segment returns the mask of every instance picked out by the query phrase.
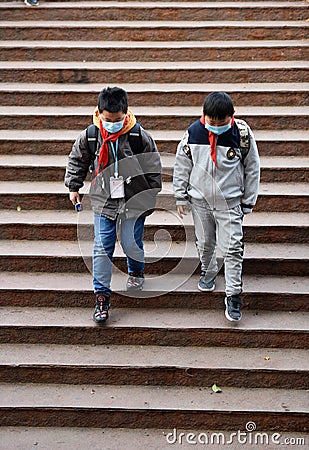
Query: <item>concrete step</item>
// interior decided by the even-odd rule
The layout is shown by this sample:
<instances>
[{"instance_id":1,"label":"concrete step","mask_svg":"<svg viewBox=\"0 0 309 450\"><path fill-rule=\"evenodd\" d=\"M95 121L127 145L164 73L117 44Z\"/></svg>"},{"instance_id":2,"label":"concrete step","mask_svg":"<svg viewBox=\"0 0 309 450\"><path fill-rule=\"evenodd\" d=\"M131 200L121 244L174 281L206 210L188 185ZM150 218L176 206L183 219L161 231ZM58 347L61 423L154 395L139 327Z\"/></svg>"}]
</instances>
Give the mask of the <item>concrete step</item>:
<instances>
[{"instance_id":1,"label":"concrete step","mask_svg":"<svg viewBox=\"0 0 309 450\"><path fill-rule=\"evenodd\" d=\"M186 347L115 345L108 346L100 345L94 347L88 345L74 346L70 345L0 344L0 383L9 383L13 380L17 383L29 383L29 378L35 383L62 384L100 384L104 380L104 385L146 385L169 386L192 386L211 387L215 379L218 386L252 388L309 389L307 350L301 349L272 349L264 348L252 349L244 348L196 347Z\"/></svg>"},{"instance_id":2,"label":"concrete step","mask_svg":"<svg viewBox=\"0 0 309 450\"><path fill-rule=\"evenodd\" d=\"M24 107L7 106L5 107L0 107L0 128L8 130L11 129L61 129L77 129L81 130L87 127L89 123L92 123L92 118L94 107L65 107L40 107L42 106ZM236 117L246 120L253 129L271 130L276 128L278 131L287 129L302 130L307 128L309 111L307 106L286 106L283 111L281 106L268 106L263 108L254 106L247 106L243 107L235 105ZM153 128L163 130L169 130L173 127L184 131L192 123L199 118L202 112L202 107L191 106L183 107L174 106L166 107L151 107L137 106L132 108L134 113L143 126L147 129Z\"/></svg>"},{"instance_id":3,"label":"concrete step","mask_svg":"<svg viewBox=\"0 0 309 450\"><path fill-rule=\"evenodd\" d=\"M17 180L32 181L64 181L65 167L67 163L67 156L51 155L24 155L21 160L20 155L0 155L0 181L13 181ZM307 157L287 157L283 159L282 157L261 157L261 182L309 182L309 162ZM163 181L172 181L173 170L175 158L173 154L161 155L163 170Z\"/></svg>"},{"instance_id":4,"label":"concrete step","mask_svg":"<svg viewBox=\"0 0 309 450\"><path fill-rule=\"evenodd\" d=\"M1 241L0 256L0 271L43 272L49 271L58 273L65 272L84 273L91 270L92 264L92 251L93 241L81 240L77 241L53 241L51 246L49 241L7 240ZM308 244L269 244L247 243L244 254L243 274L270 275L279 276L283 274L289 276L308 276ZM165 279L171 273L189 276L200 273L199 260L194 242L169 241L156 239L155 241L145 241L145 274L163 275ZM127 273L126 259L120 246L116 245L113 262L116 270Z\"/></svg>"},{"instance_id":5,"label":"concrete step","mask_svg":"<svg viewBox=\"0 0 309 450\"><path fill-rule=\"evenodd\" d=\"M61 0L53 0L49 2L47 0L44 5L40 4L39 7L41 8L48 5L53 5L61 2L62 6L64 5L69 5L73 3L77 4L76 0L67 0L64 2ZM111 0L86 0L83 5L94 6L92 5L100 6L103 4L109 4ZM13 4L21 6L19 2L15 0L3 0L3 3L14 5ZM171 0L154 0L151 2L155 4L160 3L166 4L171 2ZM250 0L250 3L264 4L268 0ZM185 5L191 2L196 3L196 0L181 0L176 3L182 3ZM282 3L282 1L276 0L269 0L276 6L280 6ZM249 0L237 0L240 5L245 5ZM212 3L219 4L217 3L222 3L222 0L212 0L211 4ZM135 3L135 0L122 0L125 2L130 1ZM298 0L298 4L300 0Z\"/></svg>"},{"instance_id":6,"label":"concrete step","mask_svg":"<svg viewBox=\"0 0 309 450\"><path fill-rule=\"evenodd\" d=\"M234 326L224 317L222 301L222 310L200 310L163 308L155 309L130 309L125 308L113 309L108 323L103 327L96 324L92 321L93 308L27 308L1 307L0 328L0 342L4 344L14 343L19 344L104 345L145 345L187 347L195 346L202 347L235 347L309 349L308 312L255 311L251 310L244 313L242 321Z\"/></svg>"},{"instance_id":7,"label":"concrete step","mask_svg":"<svg viewBox=\"0 0 309 450\"><path fill-rule=\"evenodd\" d=\"M179 428L194 429L208 425L207 429L223 429L227 430L239 428L239 424L250 421L259 424L263 424L263 429L275 431L296 431L305 432L307 428L307 394L305 390L265 389L246 389L225 387L221 395L214 395L209 387L181 387L80 385L13 384L5 383L0 385L2 393L0 410L3 417L2 426L74 426L101 427L102 423L108 427L128 427L132 428L151 427L174 428L176 423Z\"/></svg>"},{"instance_id":8,"label":"concrete step","mask_svg":"<svg viewBox=\"0 0 309 450\"><path fill-rule=\"evenodd\" d=\"M1 3L0 12L6 20L21 21L29 20L36 21L55 21L59 20L70 21L95 21L116 20L151 21L156 20L193 21L210 20L214 21L227 19L240 21L253 20L307 20L307 14L306 1L286 1L279 4L271 1L262 2L258 5L254 2L200 2L191 3L151 1L146 2L136 1L126 1L114 2L95 2L91 3L83 2L82 6L80 2L56 4L49 2L43 3L40 8L25 9L22 5Z\"/></svg>"},{"instance_id":9,"label":"concrete step","mask_svg":"<svg viewBox=\"0 0 309 450\"><path fill-rule=\"evenodd\" d=\"M77 215L73 210L68 211L38 210L23 210L19 211L15 210L2 210L0 218L0 239L5 240L25 239L30 240L63 240L82 239L87 235L89 240L93 233L93 218L91 210L84 210L82 217ZM308 235L309 217L308 213L291 213L253 212L255 213L244 218L244 242L275 243L285 242L296 243L306 243ZM146 240L152 240L156 233L163 239L163 232L166 233L165 239L180 240L194 240L193 220L190 213L183 221L179 218L175 210L157 211L146 219L144 236Z\"/></svg>"},{"instance_id":10,"label":"concrete step","mask_svg":"<svg viewBox=\"0 0 309 450\"><path fill-rule=\"evenodd\" d=\"M194 83L201 83L205 82L212 83L231 83L236 79L238 83L256 83L309 82L309 63L305 61L266 61L193 61L189 64L185 61L166 62L116 61L98 62L60 61L0 61L1 82L36 83L106 83L107 78L111 84L119 84L124 79L129 80L133 83L172 83L176 80L189 80Z\"/></svg>"},{"instance_id":11,"label":"concrete step","mask_svg":"<svg viewBox=\"0 0 309 450\"><path fill-rule=\"evenodd\" d=\"M68 192L63 183L53 182L18 182L20 183L0 181L0 205L1 209L10 209L14 210L18 207L24 210L54 209L56 210L71 209L71 204L68 197ZM308 197L308 190L305 183L261 183L260 187L258 200L255 209L256 212L300 212L305 213L309 212ZM175 210L175 202L171 183L164 182L162 191L158 194L157 201L157 208ZM87 194L88 190L88 185L81 189L81 194ZM84 197L85 207L88 205L88 197Z\"/></svg>"},{"instance_id":12,"label":"concrete step","mask_svg":"<svg viewBox=\"0 0 309 450\"><path fill-rule=\"evenodd\" d=\"M160 41L133 42L125 41L76 41L0 41L0 61L68 61L68 56L71 61L192 61L201 61L206 57L208 61L215 60L229 61L268 60L284 60L288 61L299 60L308 60L309 54L308 41L291 40L265 41L259 40L255 41L168 41L164 42Z\"/></svg>"},{"instance_id":13,"label":"concrete step","mask_svg":"<svg viewBox=\"0 0 309 450\"><path fill-rule=\"evenodd\" d=\"M303 106L309 105L309 83L300 83L221 83L205 83L201 84L195 83L160 83L122 84L123 88L128 92L130 105L157 106L202 106L206 95L215 90L224 91L231 95L235 104L239 106L263 106L268 105L284 107L288 105ZM80 84L26 83L0 83L0 100L2 106L61 106L65 105L78 107L83 106L96 105L98 94L102 88L102 84Z\"/></svg>"},{"instance_id":14,"label":"concrete step","mask_svg":"<svg viewBox=\"0 0 309 450\"><path fill-rule=\"evenodd\" d=\"M0 305L6 307L42 307L47 306L57 308L93 308L95 302L93 293L92 278L91 273L58 273L36 272L8 272L2 271L0 275ZM144 289L133 296L126 289L127 274L114 271L112 279L112 303L114 308L168 308L187 309L189 305L192 310L209 309L222 311L222 304L225 293L225 283L222 275L218 275L216 281L216 289L211 293L202 292L197 289L199 275L188 275L169 273L167 277L151 275L147 274ZM309 296L308 281L306 277L281 275L277 276L261 275L243 275L243 285L244 291L242 295L244 313L248 310L269 311L300 311L309 312Z\"/></svg>"},{"instance_id":15,"label":"concrete step","mask_svg":"<svg viewBox=\"0 0 309 450\"><path fill-rule=\"evenodd\" d=\"M193 445L212 443L211 448L215 450L222 450L222 445L230 445L229 442L239 443L244 442L244 438L248 441L253 436L253 442L264 443L276 442L282 449L287 450L292 445L306 446L307 433L280 432L278 437L276 433L270 432L263 435L263 441L261 441L261 428L251 435L247 431L242 431L238 438L230 431L212 431L207 428L207 432L200 430L205 430L205 425L198 430L170 428L172 429L158 428L135 429L121 428L51 427L0 427L0 438L6 450L24 450L34 445L44 448L49 448L51 442L65 450L84 450L84 441L92 450L101 450L105 448L112 450L118 450L124 448L142 450L146 448L150 450L157 450L159 445L160 450L169 450L174 443L180 445L182 450L191 450Z\"/></svg>"},{"instance_id":16,"label":"concrete step","mask_svg":"<svg viewBox=\"0 0 309 450\"><path fill-rule=\"evenodd\" d=\"M46 130L39 129L23 130L18 127L13 131L9 129L0 130L0 154L23 155L57 155L68 156L71 150L73 143L79 134L81 130L50 129ZM285 157L289 156L298 157L308 155L308 150L309 130L259 130L254 127L254 133L257 143L260 155L265 156L280 156L285 162ZM173 129L169 130L158 130L148 129L154 138L161 153L175 153L179 142L183 136L184 128L177 130ZM87 125L92 122L90 116Z\"/></svg>"},{"instance_id":17,"label":"concrete step","mask_svg":"<svg viewBox=\"0 0 309 450\"><path fill-rule=\"evenodd\" d=\"M44 2L44 5L40 4L39 6L40 8L45 7L48 5L54 5L61 2L62 6L64 5L69 5L73 3L77 4L76 0L67 0L64 2L61 0L53 0L49 2L48 1ZM84 3L85 6L97 6L108 5L110 2L110 0L86 0ZM282 5L283 2L278 0L250 0L250 3L261 5L265 3L268 4L270 1L274 6L274 7ZM3 3L8 5L6 6L12 5L16 5L20 6L19 1L13 0L3 0L2 4ZM159 4L163 3L164 4L171 3L171 0L153 0L152 3L155 4L159 3ZM185 5L190 2L197 3L197 0L181 0L176 3L182 3ZM248 4L248 0L236 0L241 5L239 6ZM221 4L223 0L212 0L212 2L207 2L210 3ZM131 1L135 3L135 0L123 0L123 2ZM233 4L235 2L227 2ZM300 0L298 0L297 3L300 3ZM303 0L303 4L306 2Z\"/></svg>"},{"instance_id":18,"label":"concrete step","mask_svg":"<svg viewBox=\"0 0 309 450\"><path fill-rule=\"evenodd\" d=\"M82 41L89 40L96 41L98 36L104 36L104 40L113 41L125 40L130 41L143 41L147 40L162 41L168 41L225 40L275 40L306 39L308 24L305 20L262 21L258 20L244 21L239 20L227 21L170 21L126 21L122 20L108 21L67 21L51 20L38 22L34 20L22 21L12 20L0 22L0 40L57 40Z\"/></svg>"}]
</instances>

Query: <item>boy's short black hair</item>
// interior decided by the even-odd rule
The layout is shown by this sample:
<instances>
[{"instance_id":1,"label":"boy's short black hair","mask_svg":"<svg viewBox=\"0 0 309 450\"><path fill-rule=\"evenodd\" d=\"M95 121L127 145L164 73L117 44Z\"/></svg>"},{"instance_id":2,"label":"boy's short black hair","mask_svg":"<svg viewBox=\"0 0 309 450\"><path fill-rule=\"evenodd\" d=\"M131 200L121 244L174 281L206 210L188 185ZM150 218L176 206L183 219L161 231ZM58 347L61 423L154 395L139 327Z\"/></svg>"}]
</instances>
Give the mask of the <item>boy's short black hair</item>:
<instances>
[{"instance_id":1,"label":"boy's short black hair","mask_svg":"<svg viewBox=\"0 0 309 450\"><path fill-rule=\"evenodd\" d=\"M121 111L126 114L128 109L128 95L126 91L121 88L117 87L108 87L103 89L100 93L98 97L98 107L100 114L105 110L114 113Z\"/></svg>"},{"instance_id":2,"label":"boy's short black hair","mask_svg":"<svg viewBox=\"0 0 309 450\"><path fill-rule=\"evenodd\" d=\"M218 118L220 121L228 116L232 117L235 111L231 97L227 94L223 92L213 92L208 95L205 99L203 107L203 111L204 115L213 118Z\"/></svg>"}]
</instances>

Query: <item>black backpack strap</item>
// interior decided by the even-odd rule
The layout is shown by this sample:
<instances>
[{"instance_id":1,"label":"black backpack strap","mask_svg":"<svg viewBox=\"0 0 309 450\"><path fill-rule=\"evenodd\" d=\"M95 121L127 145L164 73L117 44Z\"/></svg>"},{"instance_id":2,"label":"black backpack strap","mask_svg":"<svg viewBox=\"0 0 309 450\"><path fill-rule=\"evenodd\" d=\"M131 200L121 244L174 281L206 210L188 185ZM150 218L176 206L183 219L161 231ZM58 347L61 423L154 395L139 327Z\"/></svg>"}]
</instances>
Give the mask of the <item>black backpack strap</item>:
<instances>
[{"instance_id":1,"label":"black backpack strap","mask_svg":"<svg viewBox=\"0 0 309 450\"><path fill-rule=\"evenodd\" d=\"M192 156L190 147L188 143L187 143L183 145L183 151L188 158L192 161Z\"/></svg>"},{"instance_id":2,"label":"black backpack strap","mask_svg":"<svg viewBox=\"0 0 309 450\"><path fill-rule=\"evenodd\" d=\"M99 133L98 127L93 124L92 124L87 127L86 131L86 135L89 149L92 157L91 162L92 160L90 167L90 171L91 173L94 169L94 163L96 156L98 140L98 131Z\"/></svg>"},{"instance_id":3,"label":"black backpack strap","mask_svg":"<svg viewBox=\"0 0 309 450\"><path fill-rule=\"evenodd\" d=\"M96 151L97 151L98 133L98 127L93 124L92 124L88 126L86 130L86 135L88 143L88 146L90 150L92 157L92 159L95 159Z\"/></svg>"},{"instance_id":4,"label":"black backpack strap","mask_svg":"<svg viewBox=\"0 0 309 450\"><path fill-rule=\"evenodd\" d=\"M130 146L134 154L138 154L143 152L145 150L144 149L141 132L141 128L142 128L139 122L136 122L136 123L133 128L130 129L128 133L128 137Z\"/></svg>"},{"instance_id":5,"label":"black backpack strap","mask_svg":"<svg viewBox=\"0 0 309 450\"><path fill-rule=\"evenodd\" d=\"M187 157L188 158L192 161L192 155L190 147L188 142L189 138L189 134L188 130L187 130L183 137L181 142L182 144L182 150Z\"/></svg>"},{"instance_id":6,"label":"black backpack strap","mask_svg":"<svg viewBox=\"0 0 309 450\"><path fill-rule=\"evenodd\" d=\"M250 150L250 137L248 128L247 123L240 119L235 119L235 121L239 130L240 136L240 148L239 146L242 156L242 163Z\"/></svg>"}]
</instances>

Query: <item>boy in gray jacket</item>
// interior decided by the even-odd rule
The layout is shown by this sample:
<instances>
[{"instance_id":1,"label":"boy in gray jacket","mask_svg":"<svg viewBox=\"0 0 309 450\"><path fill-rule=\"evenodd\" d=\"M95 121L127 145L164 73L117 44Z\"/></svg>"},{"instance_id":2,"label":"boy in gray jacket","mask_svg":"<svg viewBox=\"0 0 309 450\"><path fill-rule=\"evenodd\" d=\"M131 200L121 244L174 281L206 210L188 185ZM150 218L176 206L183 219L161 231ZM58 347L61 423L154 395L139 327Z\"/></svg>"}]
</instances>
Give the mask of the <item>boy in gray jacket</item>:
<instances>
[{"instance_id":1,"label":"boy in gray jacket","mask_svg":"<svg viewBox=\"0 0 309 450\"><path fill-rule=\"evenodd\" d=\"M173 184L178 214L182 217L187 214L187 206L190 202L195 228L196 242L201 264L201 274L198 287L201 291L213 291L215 287L215 280L218 270L216 251L217 244L224 259L226 289L225 304L225 317L231 321L239 321L241 317L241 307L243 248L243 234L242 225L243 215L251 212L257 200L260 175L259 155L254 137L249 127L244 121L234 118L234 108L232 100L229 95L223 92L213 92L206 97L203 107L203 116L188 128L178 146L175 163Z\"/></svg>"}]
</instances>

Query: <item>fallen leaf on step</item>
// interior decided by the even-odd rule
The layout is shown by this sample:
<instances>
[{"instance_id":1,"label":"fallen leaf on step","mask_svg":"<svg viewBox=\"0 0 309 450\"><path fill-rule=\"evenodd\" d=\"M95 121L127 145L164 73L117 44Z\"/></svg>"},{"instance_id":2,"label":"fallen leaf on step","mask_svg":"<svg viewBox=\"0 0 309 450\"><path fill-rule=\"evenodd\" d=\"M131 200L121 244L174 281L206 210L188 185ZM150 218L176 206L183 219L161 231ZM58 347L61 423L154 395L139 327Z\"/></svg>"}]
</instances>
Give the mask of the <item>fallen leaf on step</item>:
<instances>
[{"instance_id":1,"label":"fallen leaf on step","mask_svg":"<svg viewBox=\"0 0 309 450\"><path fill-rule=\"evenodd\" d=\"M212 391L216 393L221 393L222 391L222 389L215 384L213 384L212 387Z\"/></svg>"},{"instance_id":2,"label":"fallen leaf on step","mask_svg":"<svg viewBox=\"0 0 309 450\"><path fill-rule=\"evenodd\" d=\"M270 360L270 356L265 356L264 359L265 360L267 361Z\"/></svg>"}]
</instances>

